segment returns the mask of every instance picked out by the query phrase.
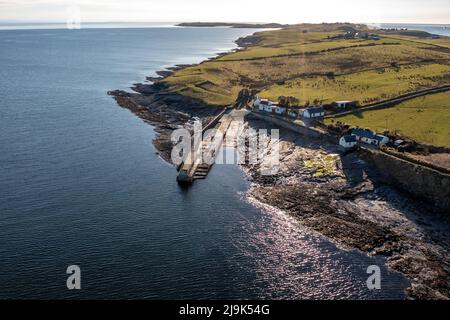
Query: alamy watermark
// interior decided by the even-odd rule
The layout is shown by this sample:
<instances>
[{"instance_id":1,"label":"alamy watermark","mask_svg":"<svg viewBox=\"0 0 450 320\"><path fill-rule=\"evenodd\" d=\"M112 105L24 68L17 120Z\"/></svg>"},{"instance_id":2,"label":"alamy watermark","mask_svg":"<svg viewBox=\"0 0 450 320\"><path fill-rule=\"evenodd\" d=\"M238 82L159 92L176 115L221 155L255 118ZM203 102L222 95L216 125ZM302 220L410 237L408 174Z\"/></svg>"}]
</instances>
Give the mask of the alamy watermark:
<instances>
[{"instance_id":1,"label":"alamy watermark","mask_svg":"<svg viewBox=\"0 0 450 320\"><path fill-rule=\"evenodd\" d=\"M81 29L81 9L79 5L72 5L67 8L66 13L66 25L67 29Z\"/></svg>"},{"instance_id":2,"label":"alamy watermark","mask_svg":"<svg viewBox=\"0 0 450 320\"><path fill-rule=\"evenodd\" d=\"M66 272L69 276L67 279L66 284L67 289L72 290L80 290L81 288L81 270L79 266L77 265L70 265L69 267L68 265Z\"/></svg>"},{"instance_id":3,"label":"alamy watermark","mask_svg":"<svg viewBox=\"0 0 450 320\"><path fill-rule=\"evenodd\" d=\"M370 274L366 282L367 286L368 290L380 290L381 288L381 270L379 266L375 265L372 265L367 268L366 274Z\"/></svg>"}]
</instances>

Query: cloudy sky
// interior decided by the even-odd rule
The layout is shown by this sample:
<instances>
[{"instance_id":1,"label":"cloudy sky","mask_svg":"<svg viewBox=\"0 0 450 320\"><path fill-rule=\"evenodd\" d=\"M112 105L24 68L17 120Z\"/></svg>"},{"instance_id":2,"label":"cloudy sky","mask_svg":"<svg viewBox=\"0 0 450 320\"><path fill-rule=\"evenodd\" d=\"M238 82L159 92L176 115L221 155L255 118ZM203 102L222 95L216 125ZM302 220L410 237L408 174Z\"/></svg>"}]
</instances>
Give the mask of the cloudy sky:
<instances>
[{"instance_id":1,"label":"cloudy sky","mask_svg":"<svg viewBox=\"0 0 450 320\"><path fill-rule=\"evenodd\" d=\"M337 21L354 22L446 23L450 23L450 0L310 0L306 1L301 0L182 0L0 0L0 20L4 21L55 22L62 22L66 21L70 6L79 6L83 22L133 21L164 22L193 21L270 22L294 23L299 22L333 22Z\"/></svg>"}]
</instances>

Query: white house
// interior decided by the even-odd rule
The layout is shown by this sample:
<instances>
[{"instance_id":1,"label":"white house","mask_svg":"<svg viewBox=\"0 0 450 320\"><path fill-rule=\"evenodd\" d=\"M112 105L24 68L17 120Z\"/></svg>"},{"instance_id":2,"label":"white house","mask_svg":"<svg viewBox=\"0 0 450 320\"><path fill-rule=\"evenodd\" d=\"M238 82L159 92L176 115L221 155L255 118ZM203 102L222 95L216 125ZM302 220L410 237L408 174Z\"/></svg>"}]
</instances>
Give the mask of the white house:
<instances>
[{"instance_id":1,"label":"white house","mask_svg":"<svg viewBox=\"0 0 450 320\"><path fill-rule=\"evenodd\" d=\"M376 145L380 146L388 144L390 141L391 140L387 137L382 135L376 134L374 137L375 142L373 143Z\"/></svg>"},{"instance_id":2,"label":"white house","mask_svg":"<svg viewBox=\"0 0 450 320\"><path fill-rule=\"evenodd\" d=\"M353 129L351 134L355 136L357 140L368 144L374 144L373 141L373 139L375 135L375 133L370 130L366 129L356 128L357 129Z\"/></svg>"},{"instance_id":3,"label":"white house","mask_svg":"<svg viewBox=\"0 0 450 320\"><path fill-rule=\"evenodd\" d=\"M298 113L297 112L293 110L289 110L287 114L288 114L289 117L296 118L298 117Z\"/></svg>"},{"instance_id":4,"label":"white house","mask_svg":"<svg viewBox=\"0 0 450 320\"><path fill-rule=\"evenodd\" d=\"M395 141L394 140L394 144L397 148L398 147L405 143L405 142L406 141L399 139Z\"/></svg>"},{"instance_id":5,"label":"white house","mask_svg":"<svg viewBox=\"0 0 450 320\"><path fill-rule=\"evenodd\" d=\"M357 141L356 136L352 135L347 135L340 138L339 145L345 149L349 149L353 148L357 145Z\"/></svg>"},{"instance_id":6,"label":"white house","mask_svg":"<svg viewBox=\"0 0 450 320\"><path fill-rule=\"evenodd\" d=\"M260 111L272 112L272 103L267 99L260 99L259 102L258 107Z\"/></svg>"},{"instance_id":7,"label":"white house","mask_svg":"<svg viewBox=\"0 0 450 320\"><path fill-rule=\"evenodd\" d=\"M272 103L267 99L262 99L257 96L254 101L253 104L253 106L259 108L261 110L263 110L263 108L261 108L267 105Z\"/></svg>"},{"instance_id":8,"label":"white house","mask_svg":"<svg viewBox=\"0 0 450 320\"><path fill-rule=\"evenodd\" d=\"M356 103L353 101L338 101L334 102L336 103L336 108L343 109L347 108L354 105Z\"/></svg>"},{"instance_id":9,"label":"white house","mask_svg":"<svg viewBox=\"0 0 450 320\"><path fill-rule=\"evenodd\" d=\"M351 134L355 136L357 140L368 144L379 146L387 144L390 140L388 137L374 133L370 130L366 129L355 128L357 129L353 129Z\"/></svg>"},{"instance_id":10,"label":"white house","mask_svg":"<svg viewBox=\"0 0 450 320\"><path fill-rule=\"evenodd\" d=\"M285 114L286 110L286 108L284 107L277 106L275 109L275 113L281 115Z\"/></svg>"},{"instance_id":11,"label":"white house","mask_svg":"<svg viewBox=\"0 0 450 320\"><path fill-rule=\"evenodd\" d=\"M270 102L268 103L263 104L264 107L264 111L271 113L272 113L273 109L273 106Z\"/></svg>"},{"instance_id":12,"label":"white house","mask_svg":"<svg viewBox=\"0 0 450 320\"><path fill-rule=\"evenodd\" d=\"M303 117L307 119L315 118L319 118L324 116L325 112L323 107L321 106L319 107L312 107L308 108L303 111Z\"/></svg>"},{"instance_id":13,"label":"white house","mask_svg":"<svg viewBox=\"0 0 450 320\"><path fill-rule=\"evenodd\" d=\"M259 108L260 106L261 100L257 95L253 102L253 107L255 108Z\"/></svg>"}]
</instances>

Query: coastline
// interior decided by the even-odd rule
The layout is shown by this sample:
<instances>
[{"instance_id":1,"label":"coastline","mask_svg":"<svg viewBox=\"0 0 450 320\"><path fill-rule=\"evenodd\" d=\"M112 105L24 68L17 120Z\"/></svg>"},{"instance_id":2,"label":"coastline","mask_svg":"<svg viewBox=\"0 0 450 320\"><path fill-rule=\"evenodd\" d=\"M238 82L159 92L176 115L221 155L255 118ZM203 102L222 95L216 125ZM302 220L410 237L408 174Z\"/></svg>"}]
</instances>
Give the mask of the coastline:
<instances>
[{"instance_id":1,"label":"coastline","mask_svg":"<svg viewBox=\"0 0 450 320\"><path fill-rule=\"evenodd\" d=\"M397 191L384 184L380 174L369 164L363 161L355 154L346 157L336 158L337 151L334 146L310 138L296 136L289 132L282 130L282 144L280 160L281 170L277 175L269 177L259 175L259 169L264 163L259 163L253 166L244 165L243 169L253 186L248 190L247 196L296 217L306 226L343 245L357 249L371 255L385 255L388 259L388 266L406 275L411 282L408 294L411 298L426 299L446 299L450 297L450 290L446 280L450 274L448 249L445 239L440 233L445 233L447 225L440 223L441 214L431 207ZM121 107L128 109L145 121L153 125L157 134L153 142L161 157L170 163L170 154L172 147L170 136L173 130L182 127L190 129L192 125L192 117L198 117L204 124L220 112L224 108L210 106L192 98L173 93L168 93L160 82L175 71L192 65L180 65L156 72L159 77L148 77L149 84L136 84L132 87L133 93L118 90L109 92ZM235 40L240 48L225 53L219 53L214 59L257 42L259 37L253 35ZM325 160L329 164L329 172L321 176L315 176L319 168L313 167ZM249 120L250 126L267 128L267 123ZM421 221L423 212L428 212L432 218L431 227L429 221ZM304 163L310 163L313 165L305 168ZM312 195L315 201L309 201ZM422 271L429 270L428 274Z\"/></svg>"},{"instance_id":2,"label":"coastline","mask_svg":"<svg viewBox=\"0 0 450 320\"><path fill-rule=\"evenodd\" d=\"M219 27L242 28L280 28L290 26L286 24L272 23L232 23L210 22L182 22L184 23L179 23L175 26L182 27Z\"/></svg>"},{"instance_id":3,"label":"coastline","mask_svg":"<svg viewBox=\"0 0 450 320\"><path fill-rule=\"evenodd\" d=\"M264 163L242 166L252 184L247 196L296 217L303 225L346 247L357 249L369 255L381 255L387 257L387 264L391 269L403 273L411 282L411 287L406 291L410 298L423 299L448 299L449 287L446 279L450 276L448 265L450 259L445 235L448 231L448 222L445 213L387 184L382 174L359 154L353 153L342 156L335 145L325 140L304 136L282 129L280 133L280 171L274 176L262 176L259 172ZM259 120L249 120L252 129L267 128L266 122Z\"/></svg>"},{"instance_id":4,"label":"coastline","mask_svg":"<svg viewBox=\"0 0 450 320\"><path fill-rule=\"evenodd\" d=\"M130 88L135 92L129 92L121 90L108 91L108 95L112 96L120 106L129 110L144 121L149 123L155 127L156 136L153 143L161 157L166 161L170 163L170 155L173 145L170 140L170 136L173 130L180 128L192 129L192 123L190 120L195 117L202 121L202 124L206 124L224 109L220 107L207 105L201 101L185 96L179 94L166 92L164 85L161 85L161 81L173 74L173 72L187 67L199 65L203 63L246 48L260 41L260 38L255 33L244 37L241 37L235 40L237 47L224 52L219 52L216 55L198 63L174 65L163 70L156 71L157 76L147 76L146 79L149 83L136 83Z\"/></svg>"}]
</instances>

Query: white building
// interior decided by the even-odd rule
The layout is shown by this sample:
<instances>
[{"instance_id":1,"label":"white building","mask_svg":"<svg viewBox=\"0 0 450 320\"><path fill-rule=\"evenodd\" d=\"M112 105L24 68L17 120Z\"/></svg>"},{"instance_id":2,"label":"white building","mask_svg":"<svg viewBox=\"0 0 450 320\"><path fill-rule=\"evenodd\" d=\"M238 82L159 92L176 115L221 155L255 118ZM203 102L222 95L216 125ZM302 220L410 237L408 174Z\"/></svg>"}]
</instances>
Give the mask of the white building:
<instances>
[{"instance_id":1,"label":"white building","mask_svg":"<svg viewBox=\"0 0 450 320\"><path fill-rule=\"evenodd\" d=\"M258 107L260 111L267 111L271 112L271 108L272 106L271 102L267 99L260 99L258 103Z\"/></svg>"},{"instance_id":2,"label":"white building","mask_svg":"<svg viewBox=\"0 0 450 320\"><path fill-rule=\"evenodd\" d=\"M353 148L357 145L357 141L356 136L352 135L347 135L340 138L339 145L345 149L349 149Z\"/></svg>"},{"instance_id":3,"label":"white building","mask_svg":"<svg viewBox=\"0 0 450 320\"><path fill-rule=\"evenodd\" d=\"M352 130L352 135L354 135L358 141L365 142L363 143L379 146L387 144L390 140L388 137L374 133L370 130L357 128Z\"/></svg>"},{"instance_id":4,"label":"white building","mask_svg":"<svg viewBox=\"0 0 450 320\"><path fill-rule=\"evenodd\" d=\"M375 133L370 130L366 129L356 128L357 129L353 129L351 134L355 136L358 141L363 142L369 144L373 144L373 138L375 135Z\"/></svg>"},{"instance_id":5,"label":"white building","mask_svg":"<svg viewBox=\"0 0 450 320\"><path fill-rule=\"evenodd\" d=\"M298 117L298 113L296 111L290 110L289 110L287 114L288 114L289 117L296 118Z\"/></svg>"},{"instance_id":6,"label":"white building","mask_svg":"<svg viewBox=\"0 0 450 320\"><path fill-rule=\"evenodd\" d=\"M377 134L374 136L375 144L376 145L380 146L388 144L390 141L391 140L387 137L382 135Z\"/></svg>"},{"instance_id":7,"label":"white building","mask_svg":"<svg viewBox=\"0 0 450 320\"><path fill-rule=\"evenodd\" d=\"M278 106L275 109L275 113L281 115L285 114L286 112L286 108Z\"/></svg>"},{"instance_id":8,"label":"white building","mask_svg":"<svg viewBox=\"0 0 450 320\"><path fill-rule=\"evenodd\" d=\"M272 113L274 107L273 107L272 103L268 102L262 103L264 102L260 103L263 105L264 111L271 113Z\"/></svg>"},{"instance_id":9,"label":"white building","mask_svg":"<svg viewBox=\"0 0 450 320\"><path fill-rule=\"evenodd\" d=\"M314 107L308 108L303 111L303 117L307 119L318 118L323 117L325 114L324 108L321 106L319 107Z\"/></svg>"},{"instance_id":10,"label":"white building","mask_svg":"<svg viewBox=\"0 0 450 320\"><path fill-rule=\"evenodd\" d=\"M274 103L267 99L261 99L258 97L257 96L253 103L253 105L256 109L257 107L259 111L263 111L271 113L277 108L277 104Z\"/></svg>"},{"instance_id":11,"label":"white building","mask_svg":"<svg viewBox=\"0 0 450 320\"><path fill-rule=\"evenodd\" d=\"M351 106L354 106L355 104L355 102L353 101L338 101L334 102L336 103L336 108L343 109L345 109Z\"/></svg>"},{"instance_id":12,"label":"white building","mask_svg":"<svg viewBox=\"0 0 450 320\"><path fill-rule=\"evenodd\" d=\"M255 100L253 102L253 107L255 108L259 108L260 106L261 99L257 96L256 96Z\"/></svg>"}]
</instances>

